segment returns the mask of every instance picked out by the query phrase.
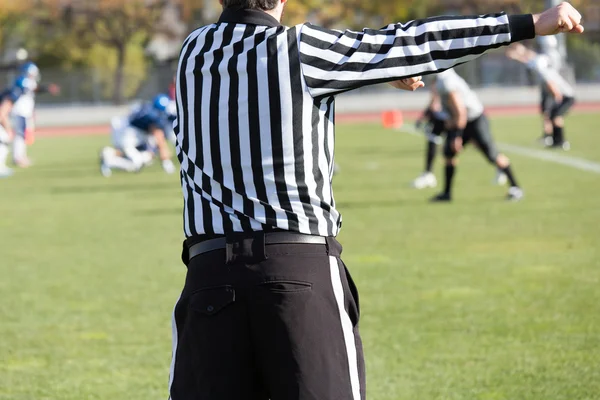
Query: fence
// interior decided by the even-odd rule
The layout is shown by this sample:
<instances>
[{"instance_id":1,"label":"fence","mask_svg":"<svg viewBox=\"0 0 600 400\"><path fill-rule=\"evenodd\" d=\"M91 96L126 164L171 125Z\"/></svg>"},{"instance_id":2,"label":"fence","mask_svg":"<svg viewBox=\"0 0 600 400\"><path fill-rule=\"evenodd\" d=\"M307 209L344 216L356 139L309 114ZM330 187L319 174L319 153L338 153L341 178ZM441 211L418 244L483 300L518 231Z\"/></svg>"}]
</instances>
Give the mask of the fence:
<instances>
[{"instance_id":1,"label":"fence","mask_svg":"<svg viewBox=\"0 0 600 400\"><path fill-rule=\"evenodd\" d=\"M114 92L114 71L86 68L70 70L52 69L42 69L42 84L55 83L61 87L60 95L54 96L40 94L37 99L39 105L49 104L112 104ZM159 93L166 93L174 75L175 67L170 65L152 67L141 73L134 73L125 69L124 74L124 101L128 102L135 99L148 99ZM4 82L8 87L14 80L18 72L13 70L0 72L0 82Z\"/></svg>"},{"instance_id":2,"label":"fence","mask_svg":"<svg viewBox=\"0 0 600 400\"><path fill-rule=\"evenodd\" d=\"M42 83L55 83L61 86L61 92L58 96L38 95L38 105L64 104L68 105L79 104L112 104L114 89L114 71L94 69L79 69L67 71L58 69L42 69ZM489 54L474 61L458 67L458 71L474 87L515 86L532 85L536 83L523 65L507 60L502 51L494 51ZM176 68L175 62L167 64L149 67L143 72L133 72L125 69L124 80L124 98L126 102L136 99L149 99L158 93L167 92ZM584 40L569 45L569 66L562 72L569 80L574 81L576 76L579 83L600 83L600 44ZM0 81L9 85L15 77L16 71L0 72ZM359 90L367 93L387 89L387 86L376 88L370 87Z\"/></svg>"}]
</instances>

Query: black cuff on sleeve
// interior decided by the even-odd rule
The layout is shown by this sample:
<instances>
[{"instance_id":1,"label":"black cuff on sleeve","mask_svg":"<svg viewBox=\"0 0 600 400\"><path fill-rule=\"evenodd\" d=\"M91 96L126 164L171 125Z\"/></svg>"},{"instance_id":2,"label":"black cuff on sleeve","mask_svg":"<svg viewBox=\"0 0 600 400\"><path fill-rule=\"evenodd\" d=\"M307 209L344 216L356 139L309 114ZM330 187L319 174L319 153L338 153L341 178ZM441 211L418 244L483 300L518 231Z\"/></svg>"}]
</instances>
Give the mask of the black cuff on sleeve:
<instances>
[{"instance_id":1,"label":"black cuff on sleeve","mask_svg":"<svg viewBox=\"0 0 600 400\"><path fill-rule=\"evenodd\" d=\"M36 88L36 92L41 94L49 92L49 85L39 85L37 89Z\"/></svg>"},{"instance_id":2,"label":"black cuff on sleeve","mask_svg":"<svg viewBox=\"0 0 600 400\"><path fill-rule=\"evenodd\" d=\"M533 15L529 14L524 14L522 15L512 15L508 16L509 20L509 24L511 33L511 39L512 43L524 40L531 39L535 38L535 28L533 20Z\"/></svg>"}]
</instances>

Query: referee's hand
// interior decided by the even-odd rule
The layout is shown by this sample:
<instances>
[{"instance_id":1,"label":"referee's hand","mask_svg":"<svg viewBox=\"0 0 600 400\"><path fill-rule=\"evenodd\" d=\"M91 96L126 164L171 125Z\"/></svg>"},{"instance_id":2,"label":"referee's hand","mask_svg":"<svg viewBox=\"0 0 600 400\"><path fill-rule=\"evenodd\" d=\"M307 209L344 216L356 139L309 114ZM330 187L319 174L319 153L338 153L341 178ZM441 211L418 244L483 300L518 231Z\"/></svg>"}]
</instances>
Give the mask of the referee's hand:
<instances>
[{"instance_id":1,"label":"referee's hand","mask_svg":"<svg viewBox=\"0 0 600 400\"><path fill-rule=\"evenodd\" d=\"M559 33L583 33L584 29L583 25L581 23L582 16L572 5L564 1L563 3L540 14L534 14L533 17L535 28L535 32L537 36L553 35Z\"/></svg>"},{"instance_id":2,"label":"referee's hand","mask_svg":"<svg viewBox=\"0 0 600 400\"><path fill-rule=\"evenodd\" d=\"M390 85L395 88L398 89L410 91L414 91L425 86L421 76L416 76L418 77L406 78L395 81L389 82Z\"/></svg>"}]
</instances>

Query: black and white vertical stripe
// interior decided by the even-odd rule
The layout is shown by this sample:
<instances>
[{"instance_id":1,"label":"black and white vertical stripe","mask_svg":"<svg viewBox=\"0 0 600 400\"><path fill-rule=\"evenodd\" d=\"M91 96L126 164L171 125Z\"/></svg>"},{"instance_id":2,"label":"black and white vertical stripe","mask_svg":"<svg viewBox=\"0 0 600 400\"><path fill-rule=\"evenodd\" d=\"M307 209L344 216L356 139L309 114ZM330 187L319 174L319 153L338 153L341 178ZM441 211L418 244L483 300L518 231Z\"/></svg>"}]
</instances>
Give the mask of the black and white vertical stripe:
<instances>
[{"instance_id":1,"label":"black and white vertical stripe","mask_svg":"<svg viewBox=\"0 0 600 400\"><path fill-rule=\"evenodd\" d=\"M186 236L270 229L275 228L322 236L336 236L341 224L341 217L335 206L331 185L334 161L334 95L366 85L444 70L474 58L485 51L511 42L509 18L503 14L478 17L444 17L393 25L380 30L366 30L359 32L330 30L307 24L288 28L283 26L223 22L200 28L189 36L182 49L178 72L177 98L178 120L175 125L184 199L184 223Z\"/></svg>"}]
</instances>

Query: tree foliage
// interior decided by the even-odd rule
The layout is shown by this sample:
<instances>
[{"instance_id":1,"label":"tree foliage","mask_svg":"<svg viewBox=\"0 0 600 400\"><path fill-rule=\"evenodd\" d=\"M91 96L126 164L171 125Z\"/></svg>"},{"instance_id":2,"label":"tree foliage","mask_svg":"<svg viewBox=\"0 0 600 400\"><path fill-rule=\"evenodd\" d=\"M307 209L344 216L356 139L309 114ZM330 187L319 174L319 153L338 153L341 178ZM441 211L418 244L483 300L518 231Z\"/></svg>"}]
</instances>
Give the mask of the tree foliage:
<instances>
[{"instance_id":1,"label":"tree foliage","mask_svg":"<svg viewBox=\"0 0 600 400\"><path fill-rule=\"evenodd\" d=\"M160 18L168 3L168 0L128 0L124 2L120 0L98 0L94 1L78 0L72 0L68 5L58 5L69 30L76 33L83 45L99 44L113 50L116 60L114 67L114 87L113 96L115 103L120 103L124 100L125 78L125 67L130 46L136 42L141 45L147 42L154 33L158 30ZM56 3L56 0L44 0L49 3Z\"/></svg>"},{"instance_id":2,"label":"tree foliage","mask_svg":"<svg viewBox=\"0 0 600 400\"><path fill-rule=\"evenodd\" d=\"M117 103L134 93L145 78L149 60L144 50L151 37L158 32L167 33L171 27L160 22L166 7L173 7L180 12L188 32L201 25L217 21L221 9L218 0L0 0L0 49L26 47L37 62L44 66L59 67L66 70L89 67L100 71L100 80L105 83L104 87ZM390 2L367 0L289 0L285 8L284 23L290 25L308 21L327 27L358 29L365 27L376 28L395 22L404 22L417 18L450 13L457 14L477 14L500 11L514 12L538 12L545 8L546 0L397 0ZM583 10L584 20L587 10L598 6L597 0L572 0L573 4Z\"/></svg>"},{"instance_id":3,"label":"tree foliage","mask_svg":"<svg viewBox=\"0 0 600 400\"><path fill-rule=\"evenodd\" d=\"M137 89L137 85L145 79L146 61L143 49L150 38L163 27L158 23L169 1L163 0L24 0L29 3L25 13L31 22L25 41L28 47L36 53L40 61L49 65L56 65L66 68L88 66L97 68L107 91L111 91L114 103L121 103L126 96ZM107 78L105 71L109 71L112 76Z\"/></svg>"},{"instance_id":4,"label":"tree foliage","mask_svg":"<svg viewBox=\"0 0 600 400\"><path fill-rule=\"evenodd\" d=\"M24 29L25 22L23 17L25 14L31 7L27 0L23 1L9 0L0 0L0 48L4 49L11 44L9 40L21 35Z\"/></svg>"},{"instance_id":5,"label":"tree foliage","mask_svg":"<svg viewBox=\"0 0 600 400\"><path fill-rule=\"evenodd\" d=\"M308 21L316 23L326 27L346 27L350 28L375 27L393 22L406 20L412 16L416 3L425 4L434 3L434 0L422 0L418 2L413 0L399 0L392 2L383 2L360 0L331 0L325 3L319 0L292 0L286 5L285 18L289 25Z\"/></svg>"}]
</instances>

